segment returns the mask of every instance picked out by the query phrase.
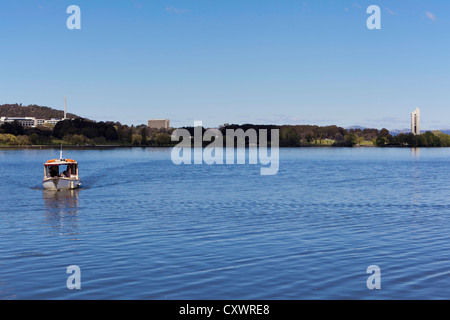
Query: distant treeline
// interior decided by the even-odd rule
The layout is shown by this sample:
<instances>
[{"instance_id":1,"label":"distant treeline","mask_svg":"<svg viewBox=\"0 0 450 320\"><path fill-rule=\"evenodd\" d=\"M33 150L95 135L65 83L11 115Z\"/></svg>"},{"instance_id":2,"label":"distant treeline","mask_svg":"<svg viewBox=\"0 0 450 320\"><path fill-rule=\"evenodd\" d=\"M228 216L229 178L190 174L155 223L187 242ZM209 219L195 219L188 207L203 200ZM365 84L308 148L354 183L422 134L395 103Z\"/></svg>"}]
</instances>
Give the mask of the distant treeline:
<instances>
[{"instance_id":1,"label":"distant treeline","mask_svg":"<svg viewBox=\"0 0 450 320\"><path fill-rule=\"evenodd\" d=\"M282 147L292 147L311 146L326 145L344 147L352 147L365 141L369 144L375 144L376 139L380 137L385 137L389 135L389 131L385 129L380 130L376 129L346 129L334 125L328 126L302 125L265 125L245 124L241 125L235 124L225 124L218 128L225 140L227 130L231 130L235 131L241 129L245 132L250 129L255 129L259 142L259 130L263 129L267 130L267 137L269 144L271 140L271 130L275 129L279 130L279 145ZM191 136L194 136L195 127L182 127L189 131ZM202 127L202 135L206 129ZM248 139L245 144L248 145Z\"/></svg>"},{"instance_id":2,"label":"distant treeline","mask_svg":"<svg viewBox=\"0 0 450 320\"><path fill-rule=\"evenodd\" d=\"M5 123L0 126L0 145L49 145L61 143L75 145L90 145L113 144L150 146L148 145L163 146L172 144L170 135L171 131L163 130L151 129L144 125L134 127L112 122L97 122L87 119L78 118L71 120L69 119L58 122L55 126L23 127L19 122Z\"/></svg>"},{"instance_id":3,"label":"distant treeline","mask_svg":"<svg viewBox=\"0 0 450 320\"><path fill-rule=\"evenodd\" d=\"M268 141L271 141L270 129L279 129L280 147L295 147L321 145L329 145L343 147L352 147L365 141L373 142L379 137L389 135L389 131L385 129L380 130L376 129L346 129L333 125L328 126L306 125L257 125L247 124L243 125L231 124L233 125L226 124L218 129L225 135L227 129L242 129L245 131L253 127L258 133L260 129L267 129Z\"/></svg>"},{"instance_id":4,"label":"distant treeline","mask_svg":"<svg viewBox=\"0 0 450 320\"><path fill-rule=\"evenodd\" d=\"M84 119L79 118L79 119L70 120L66 120L58 122L55 126L52 133L53 137L57 138L62 139L66 136L71 135L81 135L88 139L103 138L108 141L118 141L118 134L116 129L112 123L104 122L96 122Z\"/></svg>"},{"instance_id":5,"label":"distant treeline","mask_svg":"<svg viewBox=\"0 0 450 320\"><path fill-rule=\"evenodd\" d=\"M450 135L437 131L432 132L428 131L424 133L419 135L415 135L411 133L401 133L395 136L389 135L382 137L377 138L376 142L376 146L383 147L387 147L391 146L396 147L402 146L415 147L450 147Z\"/></svg>"},{"instance_id":6,"label":"distant treeline","mask_svg":"<svg viewBox=\"0 0 450 320\"><path fill-rule=\"evenodd\" d=\"M328 145L338 147L352 147L358 145L385 147L391 146L402 147L450 147L450 135L438 131L425 133L417 136L410 133L401 133L395 136L391 135L389 131L384 128L380 130L372 128L360 129L346 129L334 125L328 126L300 125L260 125L246 124L242 125L234 124L226 124L218 128L225 140L227 130L236 130L241 129L245 132L250 129L255 129L259 141L259 129L266 129L269 144L271 140L271 129L279 129L279 143L280 147L291 147L314 146ZM182 127L189 131L191 136L194 136L195 127ZM207 128L202 128L203 135ZM250 142L246 139L246 146ZM210 142L204 142L205 146Z\"/></svg>"},{"instance_id":7,"label":"distant treeline","mask_svg":"<svg viewBox=\"0 0 450 320\"><path fill-rule=\"evenodd\" d=\"M118 122L98 122L81 118L77 118L58 122L55 126L47 125L36 127L23 127L19 122L5 123L0 126L0 145L49 145L61 143L75 145L99 145L104 144L146 146L175 146L179 141L171 141L171 134L174 129L150 129L146 125L134 126L123 125ZM227 130L235 131L241 129L245 132L254 128L259 142L259 134L261 129L266 129L268 142L270 145L271 137L271 129L279 129L279 147L324 146L349 147L360 145L384 147L393 146L424 147L450 147L450 136L439 131L429 132L419 135L401 133L395 136L391 135L387 129L346 129L334 125L328 126L300 125L282 125L226 124L218 128L225 140ZM184 127L193 138L195 127ZM207 128L201 128L203 134ZM205 146L211 142L204 142ZM246 145L250 142L247 138Z\"/></svg>"}]
</instances>

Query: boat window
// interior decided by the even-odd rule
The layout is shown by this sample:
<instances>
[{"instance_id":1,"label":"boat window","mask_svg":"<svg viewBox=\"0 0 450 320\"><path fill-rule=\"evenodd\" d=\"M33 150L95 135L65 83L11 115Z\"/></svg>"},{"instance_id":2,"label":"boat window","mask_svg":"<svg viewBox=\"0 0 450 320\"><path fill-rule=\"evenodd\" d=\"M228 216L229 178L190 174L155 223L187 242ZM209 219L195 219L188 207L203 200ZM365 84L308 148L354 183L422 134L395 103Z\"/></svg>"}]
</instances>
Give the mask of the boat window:
<instances>
[{"instance_id":1,"label":"boat window","mask_svg":"<svg viewBox=\"0 0 450 320\"><path fill-rule=\"evenodd\" d=\"M57 166L49 166L49 172L51 177L57 177L59 174L59 167Z\"/></svg>"},{"instance_id":2,"label":"boat window","mask_svg":"<svg viewBox=\"0 0 450 320\"><path fill-rule=\"evenodd\" d=\"M78 165L74 164L72 165L71 166L71 174L73 175L77 175L77 166Z\"/></svg>"},{"instance_id":3,"label":"boat window","mask_svg":"<svg viewBox=\"0 0 450 320\"><path fill-rule=\"evenodd\" d=\"M47 177L65 177L70 178L71 176L75 176L78 174L77 169L77 165L75 164L69 164L65 165L52 165L46 166L46 169L45 173Z\"/></svg>"},{"instance_id":4,"label":"boat window","mask_svg":"<svg viewBox=\"0 0 450 320\"><path fill-rule=\"evenodd\" d=\"M61 175L59 176L64 177L70 177L70 165L63 165L61 169Z\"/></svg>"}]
</instances>

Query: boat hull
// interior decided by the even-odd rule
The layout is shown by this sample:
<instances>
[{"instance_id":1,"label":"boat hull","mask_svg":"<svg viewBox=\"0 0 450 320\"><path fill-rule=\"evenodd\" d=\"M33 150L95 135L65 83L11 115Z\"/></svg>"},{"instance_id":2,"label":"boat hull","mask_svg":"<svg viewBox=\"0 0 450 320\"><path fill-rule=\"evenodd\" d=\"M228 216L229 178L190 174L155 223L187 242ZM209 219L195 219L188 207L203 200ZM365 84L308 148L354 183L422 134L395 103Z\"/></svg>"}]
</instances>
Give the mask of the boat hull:
<instances>
[{"instance_id":1,"label":"boat hull","mask_svg":"<svg viewBox=\"0 0 450 320\"><path fill-rule=\"evenodd\" d=\"M81 183L79 179L72 179L56 178L53 178L49 179L45 179L43 182L43 186L45 190L70 190L79 188L81 185Z\"/></svg>"}]
</instances>

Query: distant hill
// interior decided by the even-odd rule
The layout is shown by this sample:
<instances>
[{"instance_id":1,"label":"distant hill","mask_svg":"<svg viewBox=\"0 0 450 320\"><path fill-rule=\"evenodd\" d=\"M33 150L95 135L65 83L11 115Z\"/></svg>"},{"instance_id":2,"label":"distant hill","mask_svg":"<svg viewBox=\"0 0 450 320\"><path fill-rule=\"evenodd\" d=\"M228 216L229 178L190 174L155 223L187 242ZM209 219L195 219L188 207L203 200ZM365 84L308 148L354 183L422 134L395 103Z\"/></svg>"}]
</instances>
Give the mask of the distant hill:
<instances>
[{"instance_id":1,"label":"distant hill","mask_svg":"<svg viewBox=\"0 0 450 320\"><path fill-rule=\"evenodd\" d=\"M0 117L6 116L11 117L34 117L38 119L52 119L50 118L62 119L64 116L64 111L54 109L49 107L43 106L34 105L24 106L17 104L5 104L0 106ZM71 113L67 113L67 118L82 118L79 116Z\"/></svg>"},{"instance_id":2,"label":"distant hill","mask_svg":"<svg viewBox=\"0 0 450 320\"><path fill-rule=\"evenodd\" d=\"M397 129L389 130L391 135L393 136L397 136L398 134L403 133L407 134L411 132L411 129L410 129L404 128L406 129Z\"/></svg>"},{"instance_id":3,"label":"distant hill","mask_svg":"<svg viewBox=\"0 0 450 320\"><path fill-rule=\"evenodd\" d=\"M445 134L450 134L450 129L441 129L443 130L438 130Z\"/></svg>"},{"instance_id":4,"label":"distant hill","mask_svg":"<svg viewBox=\"0 0 450 320\"><path fill-rule=\"evenodd\" d=\"M361 126L355 125L353 126L345 127L344 129L348 130L352 129L356 130L357 129L363 130L368 128Z\"/></svg>"},{"instance_id":5,"label":"distant hill","mask_svg":"<svg viewBox=\"0 0 450 320\"><path fill-rule=\"evenodd\" d=\"M393 136L395 136L401 133L406 133L406 134L411 132L411 130L407 128L403 129L393 129L389 130L389 133ZM355 126L346 127L345 129L347 130L354 129L360 129L362 130L367 129L369 128L365 127L355 125ZM445 133L444 130L443 132Z\"/></svg>"},{"instance_id":6,"label":"distant hill","mask_svg":"<svg viewBox=\"0 0 450 320\"><path fill-rule=\"evenodd\" d=\"M403 133L407 134L411 132L411 129L410 129L404 128L406 129L400 129L390 130L390 134L394 136L399 135L397 134ZM441 129L439 130L421 130L421 133L425 133L427 131L436 132L434 131L439 131L445 134L450 134L450 129Z\"/></svg>"}]
</instances>

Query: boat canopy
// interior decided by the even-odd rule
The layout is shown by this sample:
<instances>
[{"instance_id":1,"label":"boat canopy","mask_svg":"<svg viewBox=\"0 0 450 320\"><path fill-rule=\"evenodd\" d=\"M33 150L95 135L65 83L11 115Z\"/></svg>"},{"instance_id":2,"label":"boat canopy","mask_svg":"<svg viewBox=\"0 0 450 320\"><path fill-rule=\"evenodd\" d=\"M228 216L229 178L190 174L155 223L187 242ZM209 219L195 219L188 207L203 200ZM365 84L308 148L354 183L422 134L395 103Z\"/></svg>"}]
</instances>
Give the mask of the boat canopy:
<instances>
[{"instance_id":1,"label":"boat canopy","mask_svg":"<svg viewBox=\"0 0 450 320\"><path fill-rule=\"evenodd\" d=\"M71 165L76 164L78 163L74 160L70 159L54 159L52 160L48 160L45 164L44 162L44 166L52 166L67 165Z\"/></svg>"}]
</instances>

